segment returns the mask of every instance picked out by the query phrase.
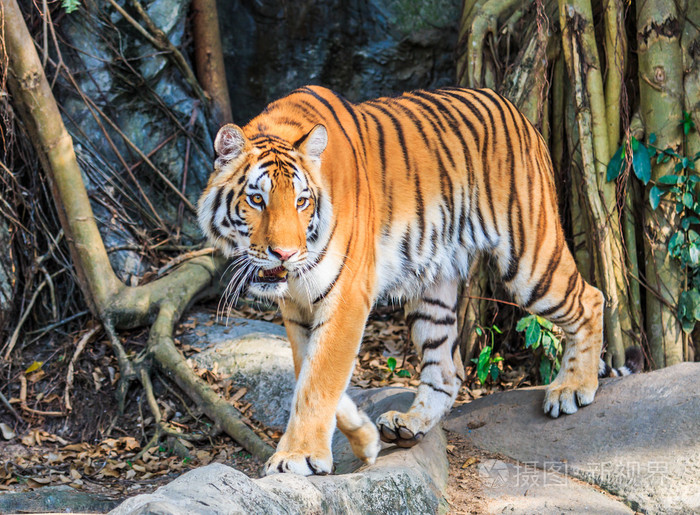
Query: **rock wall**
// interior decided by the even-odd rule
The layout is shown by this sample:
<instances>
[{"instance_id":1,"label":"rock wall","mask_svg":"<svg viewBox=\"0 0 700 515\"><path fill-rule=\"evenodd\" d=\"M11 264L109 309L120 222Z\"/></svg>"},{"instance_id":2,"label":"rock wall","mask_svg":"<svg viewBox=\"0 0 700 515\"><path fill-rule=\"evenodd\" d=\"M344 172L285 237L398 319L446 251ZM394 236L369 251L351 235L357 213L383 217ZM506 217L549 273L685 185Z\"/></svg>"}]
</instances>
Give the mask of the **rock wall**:
<instances>
[{"instance_id":1,"label":"rock wall","mask_svg":"<svg viewBox=\"0 0 700 515\"><path fill-rule=\"evenodd\" d=\"M106 2L85 0L79 10L69 14L55 8L54 19L59 28L61 54L79 89L59 73L54 90L63 110L66 125L73 138L96 216L114 267L125 281L134 282L148 267L138 248L162 240L180 228L185 245L202 238L193 215L182 209L178 197L141 159L110 124L96 112L99 108L178 187L194 205L210 173L214 130L179 71L163 53L158 51L120 14ZM242 125L270 102L299 86L312 83L329 86L354 101L416 89L453 84L453 57L460 4L460 0L324 0L219 0L218 5L233 112L236 122ZM187 25L190 1L184 0L142 1L152 19L185 54L192 49ZM135 19L140 19L127 0L118 1ZM165 232L147 203L151 202L164 223ZM23 1L27 13L34 8L32 2Z\"/></svg>"},{"instance_id":2,"label":"rock wall","mask_svg":"<svg viewBox=\"0 0 700 515\"><path fill-rule=\"evenodd\" d=\"M331 0L322 2L310 0L219 0L218 4L228 80L235 120L241 125L258 113L266 104L305 84L319 84L332 88L353 101L357 101L419 88L431 88L454 84L453 50L456 42L461 2L457 0Z\"/></svg>"}]
</instances>

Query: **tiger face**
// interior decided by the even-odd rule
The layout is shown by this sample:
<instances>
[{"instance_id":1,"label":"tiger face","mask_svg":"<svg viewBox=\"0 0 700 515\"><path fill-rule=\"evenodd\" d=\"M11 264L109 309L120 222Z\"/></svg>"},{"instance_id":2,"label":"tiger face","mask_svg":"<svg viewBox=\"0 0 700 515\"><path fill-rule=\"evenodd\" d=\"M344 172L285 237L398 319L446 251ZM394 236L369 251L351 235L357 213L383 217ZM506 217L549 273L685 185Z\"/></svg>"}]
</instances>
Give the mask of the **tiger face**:
<instances>
[{"instance_id":1,"label":"tiger face","mask_svg":"<svg viewBox=\"0 0 700 515\"><path fill-rule=\"evenodd\" d=\"M321 218L319 196L321 155L327 144L327 133L324 126L318 125L293 144L269 135L249 139L238 126L228 124L220 129L215 140L216 159L214 172L199 202L199 223L209 237L227 257L234 258L233 294L237 296L247 284L249 293L262 298L275 299L285 296L288 290L288 281L301 276L310 265L314 252L309 250L309 242L316 242Z\"/></svg>"}]
</instances>

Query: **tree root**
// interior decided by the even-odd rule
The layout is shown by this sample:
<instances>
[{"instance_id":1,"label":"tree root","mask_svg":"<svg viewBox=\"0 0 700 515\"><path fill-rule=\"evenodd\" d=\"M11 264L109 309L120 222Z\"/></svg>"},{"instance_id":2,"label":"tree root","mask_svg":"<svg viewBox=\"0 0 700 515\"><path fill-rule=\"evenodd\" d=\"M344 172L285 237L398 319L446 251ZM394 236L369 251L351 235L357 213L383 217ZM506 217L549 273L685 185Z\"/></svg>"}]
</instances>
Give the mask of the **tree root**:
<instances>
[{"instance_id":1,"label":"tree root","mask_svg":"<svg viewBox=\"0 0 700 515\"><path fill-rule=\"evenodd\" d=\"M76 270L78 282L93 315L102 321L120 368L120 379L117 391L119 406L123 410L127 392L132 381L138 380L147 390L151 381L143 375L153 359L212 420L219 427L255 456L265 460L273 450L242 422L238 413L192 372L175 346L172 336L174 325L188 306L202 296L220 292L219 278L227 262L220 256L200 256L188 261L164 277L139 287L127 287L115 274L110 263L92 211L70 136L67 132L35 47L16 0L3 1L5 28L5 44L9 65L8 84L15 105L28 131L49 180L54 200ZM128 357L115 331L153 323L146 351L133 360ZM61 416L65 413L36 412L23 403L22 409L36 414ZM186 198L189 208L195 209Z\"/></svg>"}]
</instances>

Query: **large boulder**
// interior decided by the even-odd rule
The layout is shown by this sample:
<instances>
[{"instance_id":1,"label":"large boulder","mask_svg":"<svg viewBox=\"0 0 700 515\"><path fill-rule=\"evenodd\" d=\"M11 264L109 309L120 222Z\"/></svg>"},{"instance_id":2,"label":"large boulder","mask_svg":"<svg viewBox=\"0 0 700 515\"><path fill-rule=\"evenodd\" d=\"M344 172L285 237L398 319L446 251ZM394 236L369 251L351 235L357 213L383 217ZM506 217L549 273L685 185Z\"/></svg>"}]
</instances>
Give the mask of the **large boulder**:
<instances>
[{"instance_id":1,"label":"large boulder","mask_svg":"<svg viewBox=\"0 0 700 515\"><path fill-rule=\"evenodd\" d=\"M230 467L220 464L213 464L187 473L152 494L140 495L127 500L110 513L114 515L166 513L173 515L194 513L205 514L246 514L250 513L281 514L297 513L324 514L433 513L445 508L442 494L447 478L447 464L444 435L438 427L427 434L420 444L410 449L389 448L383 451L375 464L357 469L345 438L336 433L334 440L334 456L337 462L336 473L347 472L339 475L304 477L293 474L280 474L258 479L252 479ZM399 388L388 388L371 392L353 392L356 401L372 416L388 408L405 409L411 404L413 394Z\"/></svg>"},{"instance_id":2,"label":"large boulder","mask_svg":"<svg viewBox=\"0 0 700 515\"><path fill-rule=\"evenodd\" d=\"M445 424L447 429L465 434L477 446L539 468L592 483L624 499L633 509L649 513L700 513L700 442L697 437L700 424L700 363L684 363L658 371L602 381L594 403L573 414L554 419L546 418L542 413L543 388L533 388L511 391L482 398L453 410Z\"/></svg>"}]
</instances>

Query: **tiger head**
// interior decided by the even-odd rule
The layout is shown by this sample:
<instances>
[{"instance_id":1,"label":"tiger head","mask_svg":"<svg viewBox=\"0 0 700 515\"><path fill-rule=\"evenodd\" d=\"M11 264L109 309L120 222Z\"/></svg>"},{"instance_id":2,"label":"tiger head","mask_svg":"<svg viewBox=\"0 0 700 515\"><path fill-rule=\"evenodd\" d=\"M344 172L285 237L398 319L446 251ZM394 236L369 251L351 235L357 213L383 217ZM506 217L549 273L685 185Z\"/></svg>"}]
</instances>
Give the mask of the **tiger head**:
<instances>
[{"instance_id":1,"label":"tiger head","mask_svg":"<svg viewBox=\"0 0 700 515\"><path fill-rule=\"evenodd\" d=\"M199 225L209 238L227 257L234 258L234 273L230 283L236 296L247 283L249 292L259 297L272 299L284 296L288 288L288 279L301 275L311 266L317 252L312 248L322 230L323 211L327 202L319 190L320 180L321 155L327 144L327 131L323 125L317 125L292 144L275 135L259 135L249 139L241 128L231 123L220 128L215 140L216 159L213 172L198 204Z\"/></svg>"}]
</instances>

